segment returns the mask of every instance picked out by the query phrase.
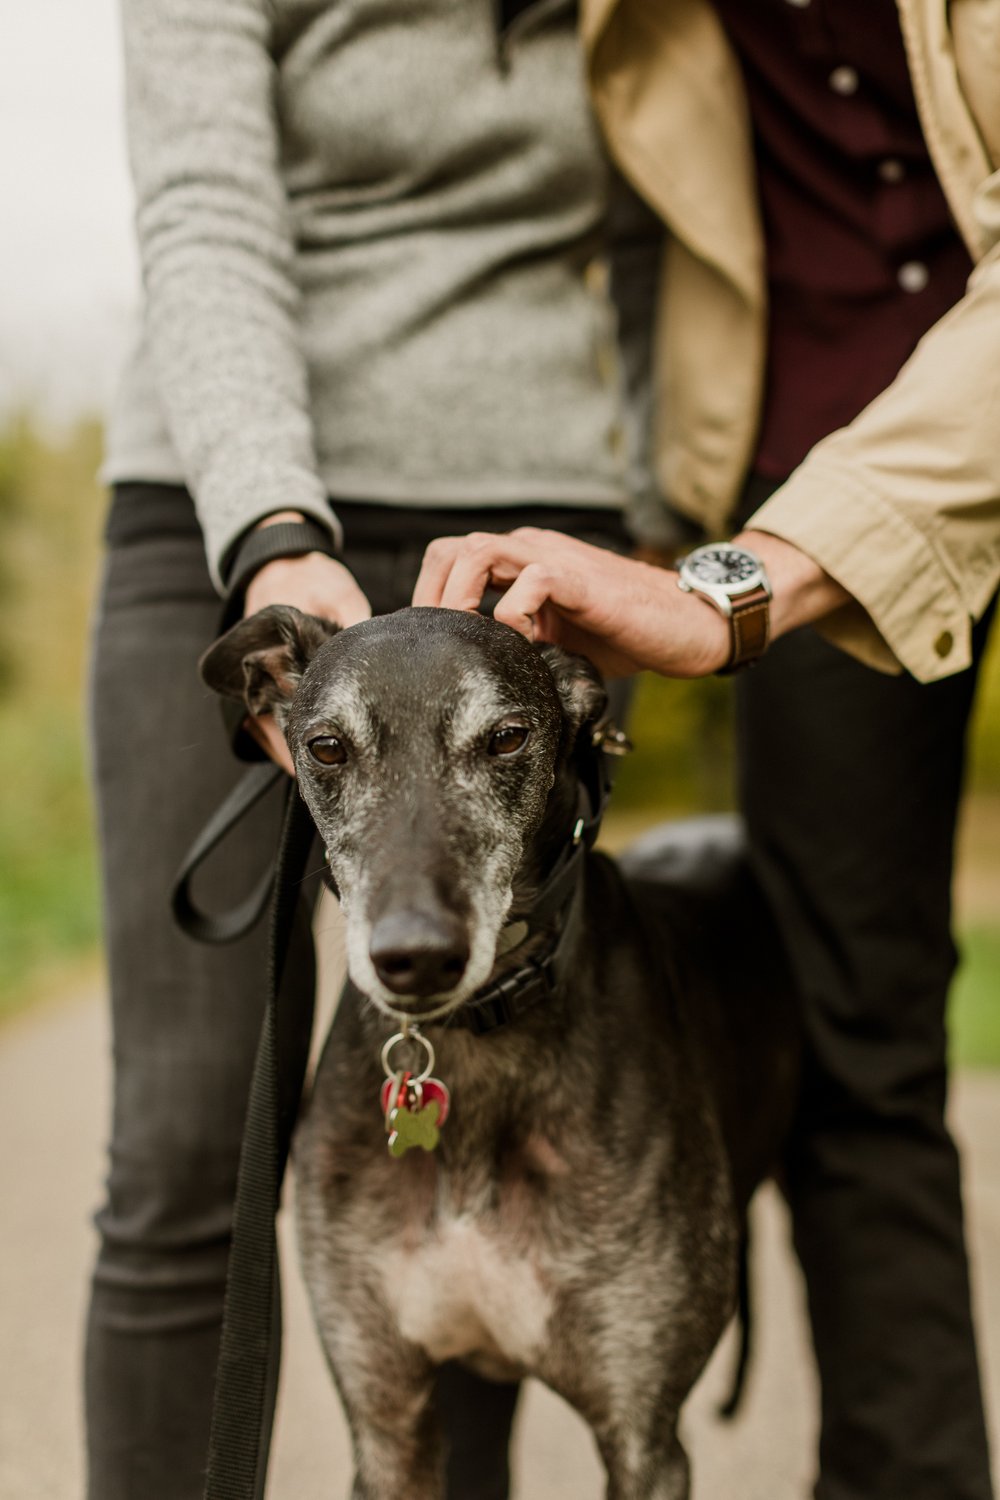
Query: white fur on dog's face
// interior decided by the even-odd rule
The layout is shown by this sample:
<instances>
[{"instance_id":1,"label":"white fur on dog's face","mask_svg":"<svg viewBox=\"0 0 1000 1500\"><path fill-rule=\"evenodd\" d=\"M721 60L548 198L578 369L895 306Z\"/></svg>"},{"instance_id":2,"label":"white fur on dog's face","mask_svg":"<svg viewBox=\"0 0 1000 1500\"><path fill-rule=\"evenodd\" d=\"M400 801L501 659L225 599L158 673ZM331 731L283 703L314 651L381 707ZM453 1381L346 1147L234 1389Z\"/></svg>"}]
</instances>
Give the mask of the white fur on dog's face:
<instances>
[{"instance_id":1,"label":"white fur on dog's face","mask_svg":"<svg viewBox=\"0 0 1000 1500\"><path fill-rule=\"evenodd\" d=\"M319 652L303 676L286 727L301 790L324 842L345 915L348 968L354 984L384 1010L426 1016L455 1008L485 983L494 967L498 937L512 902L512 882L541 819L553 784L562 728L559 700L545 665L521 643L510 661L497 649L474 649L475 642L419 630L419 621L403 634L375 621L334 638ZM369 953L374 921L398 907L429 914L444 912L463 925L470 956L458 984L438 996L401 997L381 983ZM497 753L496 733L507 725L526 728L526 741L511 753ZM310 747L334 738L343 751L342 762L322 765Z\"/></svg>"}]
</instances>

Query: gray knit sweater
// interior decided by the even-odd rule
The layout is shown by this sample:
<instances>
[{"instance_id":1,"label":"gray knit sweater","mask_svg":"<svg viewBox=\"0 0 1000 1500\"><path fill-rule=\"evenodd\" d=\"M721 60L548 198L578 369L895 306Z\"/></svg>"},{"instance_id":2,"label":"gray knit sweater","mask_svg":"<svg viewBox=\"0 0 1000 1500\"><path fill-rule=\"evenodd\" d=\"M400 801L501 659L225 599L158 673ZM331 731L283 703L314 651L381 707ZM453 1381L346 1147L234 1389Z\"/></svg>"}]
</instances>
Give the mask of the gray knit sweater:
<instances>
[{"instance_id":1,"label":"gray knit sweater","mask_svg":"<svg viewBox=\"0 0 1000 1500\"><path fill-rule=\"evenodd\" d=\"M544 503L619 506L626 498L621 377L612 311L595 264L604 240L609 173L587 105L573 6L565 0L539 0L498 40L493 0L123 0L129 134L145 292L143 328L110 425L107 478L183 481L195 496L213 575L242 532L275 508L297 508L335 528L329 496L408 505Z\"/></svg>"}]
</instances>

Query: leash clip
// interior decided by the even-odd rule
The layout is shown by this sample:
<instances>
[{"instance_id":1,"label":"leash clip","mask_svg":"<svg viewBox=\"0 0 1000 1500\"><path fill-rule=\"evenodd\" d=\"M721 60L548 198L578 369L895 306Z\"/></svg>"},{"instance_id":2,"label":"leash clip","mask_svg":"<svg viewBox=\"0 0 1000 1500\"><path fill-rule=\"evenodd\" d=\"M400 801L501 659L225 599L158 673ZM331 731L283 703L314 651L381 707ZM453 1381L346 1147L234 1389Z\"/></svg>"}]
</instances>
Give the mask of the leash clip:
<instances>
[{"instance_id":1,"label":"leash clip","mask_svg":"<svg viewBox=\"0 0 1000 1500\"><path fill-rule=\"evenodd\" d=\"M626 734L611 720L607 720L596 726L592 734L591 743L594 748L602 750L606 754L616 757L622 757L632 752L634 746Z\"/></svg>"},{"instance_id":2,"label":"leash clip","mask_svg":"<svg viewBox=\"0 0 1000 1500\"><path fill-rule=\"evenodd\" d=\"M432 1044L416 1027L404 1021L403 1028L388 1039L382 1048L381 1061L383 1071L387 1079L395 1078L397 1070L391 1066L391 1054L399 1043L413 1042L418 1043L423 1047L425 1056L425 1066L421 1072L408 1074L411 1087L421 1084L431 1076L435 1061L435 1052Z\"/></svg>"}]
</instances>

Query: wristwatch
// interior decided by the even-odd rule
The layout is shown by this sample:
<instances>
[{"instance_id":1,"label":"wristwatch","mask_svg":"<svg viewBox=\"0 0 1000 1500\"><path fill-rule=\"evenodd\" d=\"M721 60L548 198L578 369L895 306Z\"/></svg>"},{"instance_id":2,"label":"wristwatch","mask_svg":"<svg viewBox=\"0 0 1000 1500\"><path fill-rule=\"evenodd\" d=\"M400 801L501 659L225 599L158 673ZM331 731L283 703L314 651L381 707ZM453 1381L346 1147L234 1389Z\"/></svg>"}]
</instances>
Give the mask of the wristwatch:
<instances>
[{"instance_id":1,"label":"wristwatch","mask_svg":"<svg viewBox=\"0 0 1000 1500\"><path fill-rule=\"evenodd\" d=\"M715 543L696 548L679 562L678 587L687 592L697 592L729 620L731 636L731 652L727 663L720 671L723 676L752 665L763 655L769 640L769 609L771 590L763 564L757 556L745 549L730 543Z\"/></svg>"}]
</instances>

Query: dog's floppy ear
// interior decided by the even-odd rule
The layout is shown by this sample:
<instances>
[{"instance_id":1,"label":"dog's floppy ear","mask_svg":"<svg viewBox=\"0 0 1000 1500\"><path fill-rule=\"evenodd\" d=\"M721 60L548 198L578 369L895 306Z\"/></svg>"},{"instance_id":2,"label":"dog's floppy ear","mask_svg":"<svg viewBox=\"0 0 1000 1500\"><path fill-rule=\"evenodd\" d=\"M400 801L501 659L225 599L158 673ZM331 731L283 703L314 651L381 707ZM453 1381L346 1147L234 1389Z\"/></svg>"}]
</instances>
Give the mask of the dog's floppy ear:
<instances>
[{"instance_id":1,"label":"dog's floppy ear","mask_svg":"<svg viewBox=\"0 0 1000 1500\"><path fill-rule=\"evenodd\" d=\"M239 622L206 651L199 663L202 680L217 693L243 701L252 714L271 712L289 703L309 662L319 648L339 627L332 622L302 613L291 606L270 606Z\"/></svg>"},{"instance_id":2,"label":"dog's floppy ear","mask_svg":"<svg viewBox=\"0 0 1000 1500\"><path fill-rule=\"evenodd\" d=\"M587 658L570 653L558 646L549 644L540 647L540 653L552 676L570 732L571 741L585 723L598 723L607 711L608 697L602 677Z\"/></svg>"}]
</instances>

